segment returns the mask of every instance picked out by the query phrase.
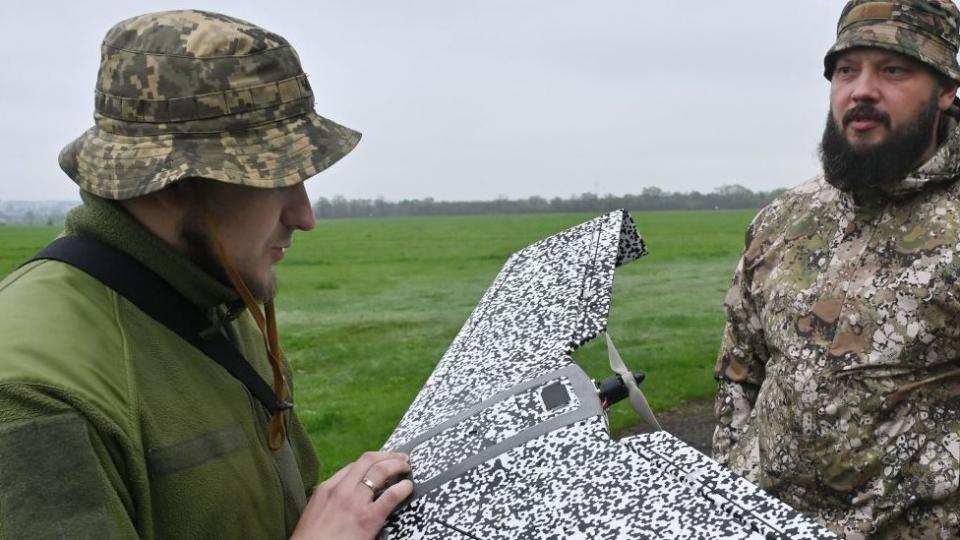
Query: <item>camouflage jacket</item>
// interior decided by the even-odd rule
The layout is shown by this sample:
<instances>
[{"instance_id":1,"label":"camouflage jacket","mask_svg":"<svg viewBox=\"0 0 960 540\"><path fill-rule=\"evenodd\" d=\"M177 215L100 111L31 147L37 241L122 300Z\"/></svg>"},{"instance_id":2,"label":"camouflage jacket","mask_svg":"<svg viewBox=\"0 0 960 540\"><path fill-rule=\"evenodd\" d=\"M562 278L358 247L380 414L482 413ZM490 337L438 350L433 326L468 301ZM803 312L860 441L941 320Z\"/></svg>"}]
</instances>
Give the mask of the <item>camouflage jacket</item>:
<instances>
[{"instance_id":1,"label":"camouflage jacket","mask_svg":"<svg viewBox=\"0 0 960 540\"><path fill-rule=\"evenodd\" d=\"M716 367L719 386L716 407L719 423L714 436L714 458L847 538L960 538L960 191L960 129L955 129L933 158L884 195L881 203L863 207L819 177L789 192L761 211L746 233L746 247L725 302L728 320Z\"/></svg>"}]
</instances>

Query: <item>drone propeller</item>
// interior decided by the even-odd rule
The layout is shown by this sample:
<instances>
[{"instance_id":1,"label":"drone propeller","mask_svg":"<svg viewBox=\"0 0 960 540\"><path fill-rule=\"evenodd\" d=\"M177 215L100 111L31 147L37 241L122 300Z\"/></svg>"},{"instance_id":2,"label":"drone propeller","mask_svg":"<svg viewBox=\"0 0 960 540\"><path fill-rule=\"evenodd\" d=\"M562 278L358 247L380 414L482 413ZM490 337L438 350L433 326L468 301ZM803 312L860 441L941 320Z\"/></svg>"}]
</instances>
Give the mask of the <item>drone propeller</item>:
<instances>
[{"instance_id":1,"label":"drone propeller","mask_svg":"<svg viewBox=\"0 0 960 540\"><path fill-rule=\"evenodd\" d=\"M613 371L619 375L628 392L629 401L634 409L649 425L657 430L663 430L655 417L648 403L636 382L634 375L627 369L609 334L605 334L606 341L610 366Z\"/></svg>"}]
</instances>

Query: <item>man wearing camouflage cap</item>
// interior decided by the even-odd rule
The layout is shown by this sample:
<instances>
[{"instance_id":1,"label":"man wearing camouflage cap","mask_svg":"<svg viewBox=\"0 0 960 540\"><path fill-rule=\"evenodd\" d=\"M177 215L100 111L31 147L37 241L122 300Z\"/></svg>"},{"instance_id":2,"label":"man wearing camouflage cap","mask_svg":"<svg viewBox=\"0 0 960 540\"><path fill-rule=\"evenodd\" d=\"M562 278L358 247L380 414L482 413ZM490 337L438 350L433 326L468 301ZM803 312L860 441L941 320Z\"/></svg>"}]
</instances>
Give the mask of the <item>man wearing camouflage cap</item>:
<instances>
[{"instance_id":1,"label":"man wearing camouflage cap","mask_svg":"<svg viewBox=\"0 0 960 540\"><path fill-rule=\"evenodd\" d=\"M823 175L786 193L760 212L747 231L746 248L725 302L728 321L716 367L718 426L714 436L714 457L847 538L960 538L960 181L960 113L955 96L960 74L956 58L960 37L960 12L950 0L852 1L841 12L836 43L825 56L825 74L831 85L831 106L821 145Z\"/></svg>"},{"instance_id":2,"label":"man wearing camouflage cap","mask_svg":"<svg viewBox=\"0 0 960 540\"><path fill-rule=\"evenodd\" d=\"M78 263L48 250L0 282L0 537L5 538L373 538L389 512L413 490L407 479L387 488L387 480L409 472L406 455L370 452L314 489L318 470L315 453L291 403L290 370L279 347L272 299L276 290L272 266L284 257L294 231L314 228L313 214L302 182L335 163L357 145L359 134L315 114L313 93L295 52L283 38L239 19L195 10L145 14L119 23L105 37L95 96L95 126L61 151L60 166L79 185L84 204L68 216L65 235L53 245L81 246ZM198 319L199 328L182 322Z\"/></svg>"}]
</instances>

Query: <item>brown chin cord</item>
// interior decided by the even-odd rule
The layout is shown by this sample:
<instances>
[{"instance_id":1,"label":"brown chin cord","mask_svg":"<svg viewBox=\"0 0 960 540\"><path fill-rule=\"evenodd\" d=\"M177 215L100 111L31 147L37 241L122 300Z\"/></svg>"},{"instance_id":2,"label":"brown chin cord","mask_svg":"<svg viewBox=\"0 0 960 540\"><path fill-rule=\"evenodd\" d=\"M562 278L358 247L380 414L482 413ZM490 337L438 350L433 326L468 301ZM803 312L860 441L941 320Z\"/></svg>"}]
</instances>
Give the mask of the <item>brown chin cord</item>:
<instances>
[{"instance_id":1,"label":"brown chin cord","mask_svg":"<svg viewBox=\"0 0 960 540\"><path fill-rule=\"evenodd\" d=\"M206 224L208 235L213 244L217 258L234 288L238 293L260 329L273 374L273 387L278 401L285 402L290 400L289 389L281 367L282 351L279 345L276 317L273 300L266 301L264 305L265 313L261 311L258 303L231 262L222 245L211 222L207 219ZM274 413L268 428L268 444L272 451L280 450L287 438L287 420L289 409Z\"/></svg>"}]
</instances>

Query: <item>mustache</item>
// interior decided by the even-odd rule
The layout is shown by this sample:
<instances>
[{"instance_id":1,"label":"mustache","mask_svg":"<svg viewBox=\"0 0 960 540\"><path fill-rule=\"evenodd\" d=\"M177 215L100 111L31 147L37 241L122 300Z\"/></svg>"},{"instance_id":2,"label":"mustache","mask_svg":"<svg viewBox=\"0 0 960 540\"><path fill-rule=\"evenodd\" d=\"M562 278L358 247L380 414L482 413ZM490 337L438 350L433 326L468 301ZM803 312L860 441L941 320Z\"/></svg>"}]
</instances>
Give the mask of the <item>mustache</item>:
<instances>
[{"instance_id":1,"label":"mustache","mask_svg":"<svg viewBox=\"0 0 960 540\"><path fill-rule=\"evenodd\" d=\"M857 105L853 108L845 112L842 118L842 123L843 127L854 121L874 121L882 123L885 127L890 128L890 117L887 113L875 108L872 104L867 103L863 103Z\"/></svg>"}]
</instances>

